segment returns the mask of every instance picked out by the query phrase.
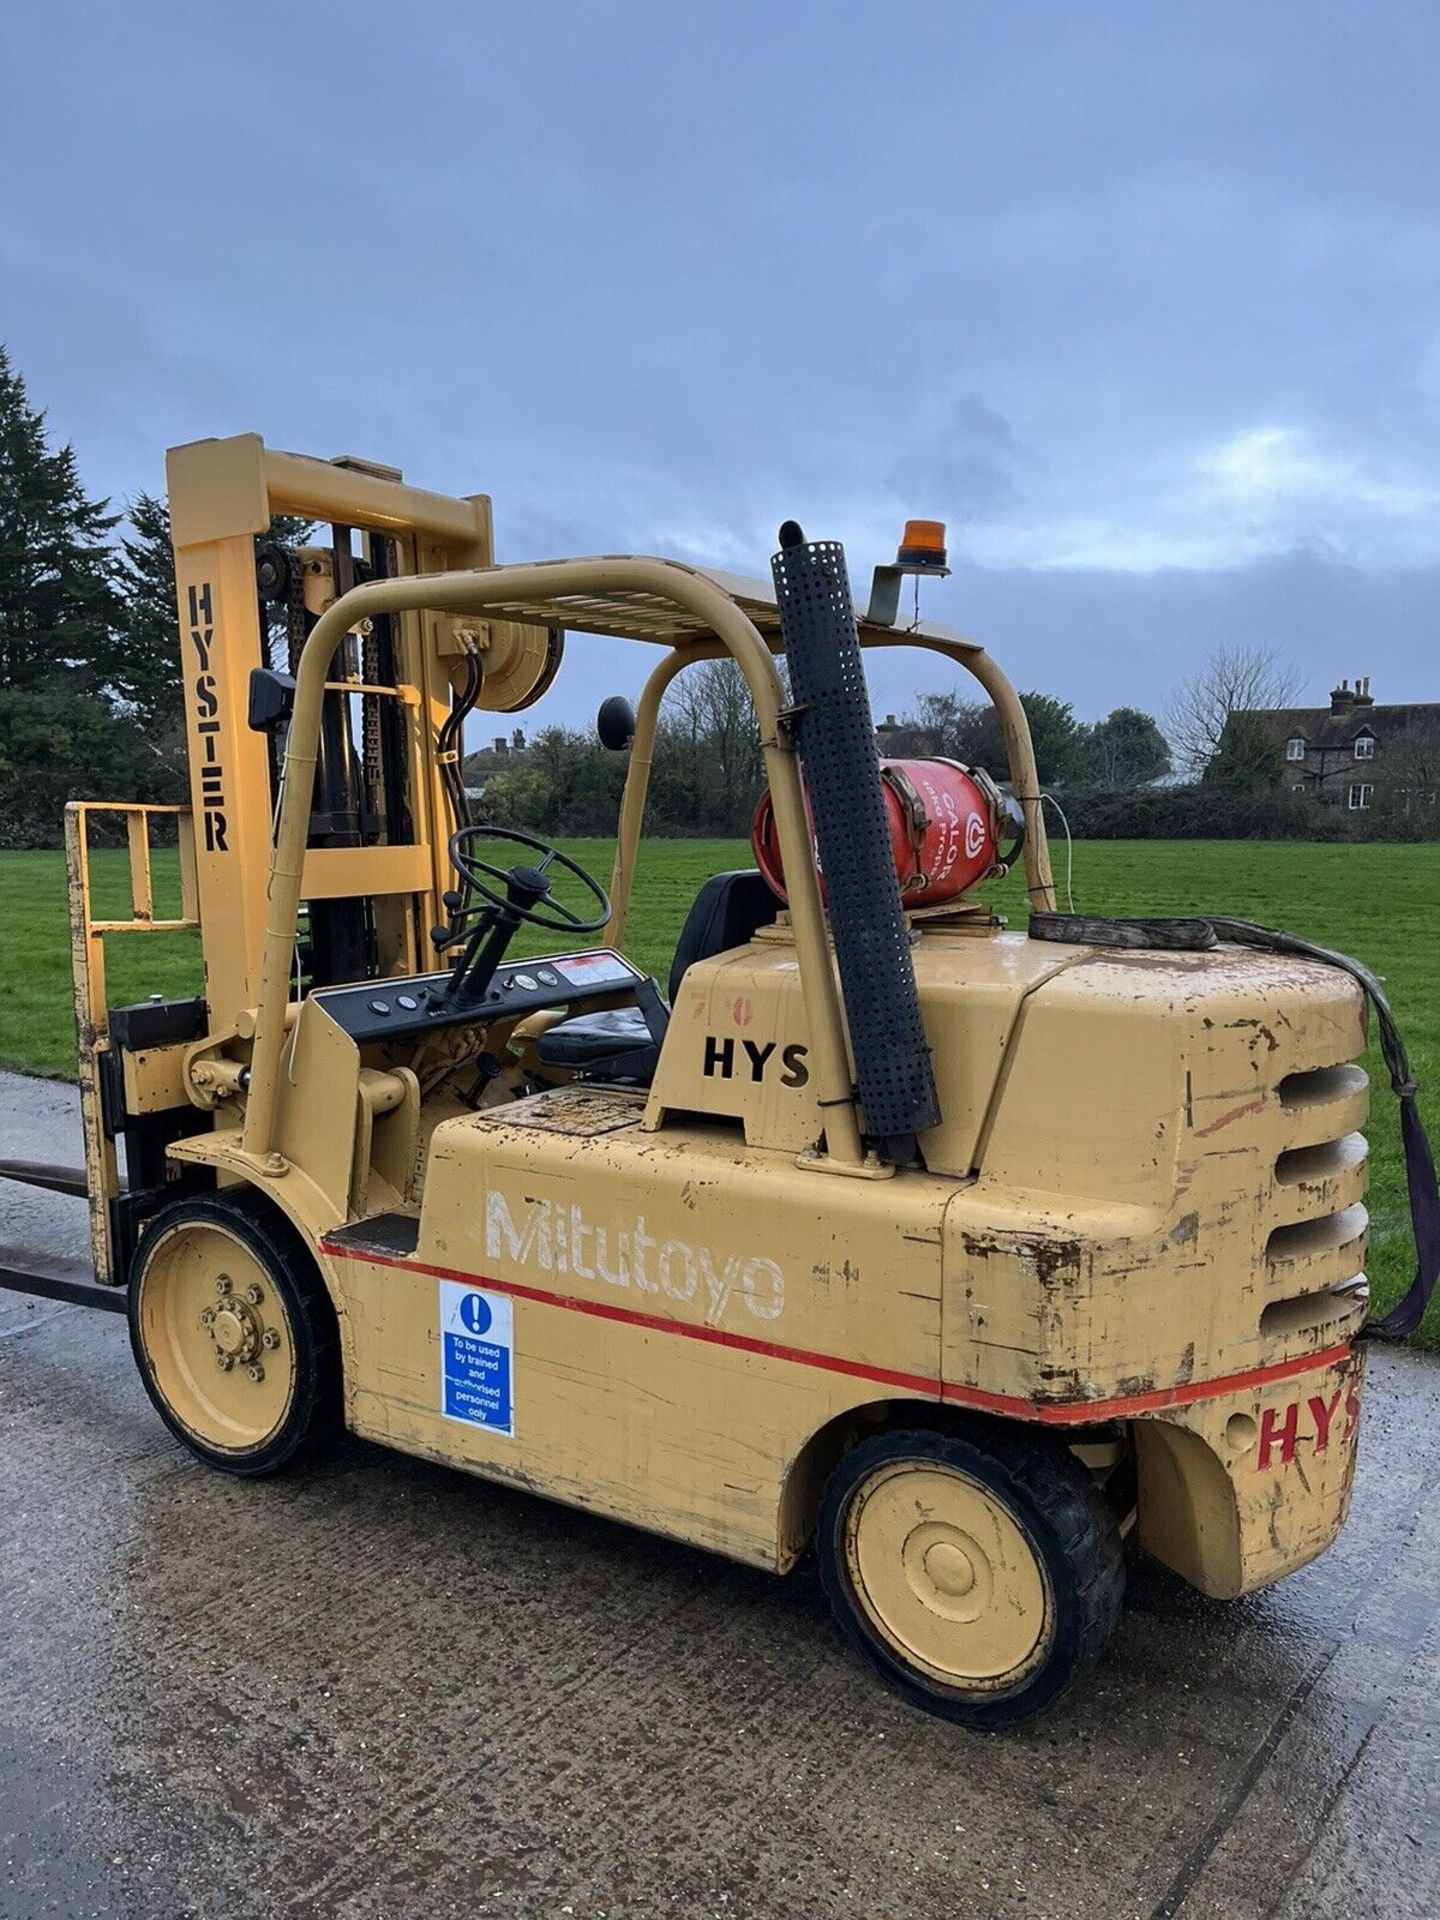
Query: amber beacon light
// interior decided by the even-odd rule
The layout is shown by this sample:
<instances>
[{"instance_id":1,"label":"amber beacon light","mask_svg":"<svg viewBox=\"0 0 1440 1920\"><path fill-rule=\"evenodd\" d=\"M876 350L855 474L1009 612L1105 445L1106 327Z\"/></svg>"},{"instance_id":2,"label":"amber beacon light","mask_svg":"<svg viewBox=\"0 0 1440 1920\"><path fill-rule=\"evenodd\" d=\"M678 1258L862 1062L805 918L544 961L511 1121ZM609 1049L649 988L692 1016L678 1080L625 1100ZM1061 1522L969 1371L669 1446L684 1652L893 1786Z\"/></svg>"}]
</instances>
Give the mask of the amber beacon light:
<instances>
[{"instance_id":1,"label":"amber beacon light","mask_svg":"<svg viewBox=\"0 0 1440 1920\"><path fill-rule=\"evenodd\" d=\"M945 523L928 520L907 520L897 554L896 566L909 570L948 573Z\"/></svg>"},{"instance_id":2,"label":"amber beacon light","mask_svg":"<svg viewBox=\"0 0 1440 1920\"><path fill-rule=\"evenodd\" d=\"M865 618L869 623L884 626L893 626L898 615L900 583L907 576L945 577L949 572L945 524L940 521L913 519L906 522L894 563L875 567L870 602Z\"/></svg>"}]
</instances>

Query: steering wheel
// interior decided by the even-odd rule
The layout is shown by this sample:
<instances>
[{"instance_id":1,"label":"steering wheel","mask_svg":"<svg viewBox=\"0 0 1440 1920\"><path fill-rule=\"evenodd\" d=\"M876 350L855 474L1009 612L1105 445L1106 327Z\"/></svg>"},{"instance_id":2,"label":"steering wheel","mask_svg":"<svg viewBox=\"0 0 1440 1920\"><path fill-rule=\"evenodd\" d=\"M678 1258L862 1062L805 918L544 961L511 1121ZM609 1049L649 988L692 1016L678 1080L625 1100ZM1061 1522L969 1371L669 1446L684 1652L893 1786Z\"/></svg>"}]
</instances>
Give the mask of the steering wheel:
<instances>
[{"instance_id":1,"label":"steering wheel","mask_svg":"<svg viewBox=\"0 0 1440 1920\"><path fill-rule=\"evenodd\" d=\"M605 928L612 908L607 892L589 873L557 848L526 832L475 824L456 831L449 840L450 859L458 875L481 900L499 912L512 929L521 922L549 932L590 934ZM594 898L599 910L593 918L584 918L552 894L551 869L556 867L576 877ZM471 848L475 841L502 840L543 856L538 862L506 869L479 857Z\"/></svg>"}]
</instances>

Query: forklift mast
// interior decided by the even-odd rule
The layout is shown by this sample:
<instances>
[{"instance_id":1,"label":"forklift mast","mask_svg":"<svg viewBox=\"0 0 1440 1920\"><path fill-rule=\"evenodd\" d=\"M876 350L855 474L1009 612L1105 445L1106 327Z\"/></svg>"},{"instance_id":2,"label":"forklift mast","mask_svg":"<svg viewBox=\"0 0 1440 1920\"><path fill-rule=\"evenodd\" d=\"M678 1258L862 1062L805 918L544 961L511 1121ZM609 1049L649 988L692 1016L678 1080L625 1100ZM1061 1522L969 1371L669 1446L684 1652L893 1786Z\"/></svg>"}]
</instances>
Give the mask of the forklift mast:
<instances>
[{"instance_id":1,"label":"forklift mast","mask_svg":"<svg viewBox=\"0 0 1440 1920\"><path fill-rule=\"evenodd\" d=\"M267 451L257 435L178 447L168 458L198 889L211 1033L229 1029L256 1000L275 804L270 741L248 724L251 676L270 668L256 574L256 546L278 514L321 520L331 528L331 555L288 557L307 574L304 627L356 579L490 565L493 558L489 499L455 501L402 486L396 473L352 460L325 462ZM464 641L456 628L413 613L375 623L360 639L376 680L362 679L353 638L337 657L324 714L302 894L309 908L310 961L317 983L420 965L424 931L439 915L439 898L448 884L446 794L424 731L437 732L449 714L449 663L462 661ZM377 815L366 803L376 735L386 744L390 805ZM351 705L358 699L384 716L362 768L355 750Z\"/></svg>"},{"instance_id":2,"label":"forklift mast","mask_svg":"<svg viewBox=\"0 0 1440 1920\"><path fill-rule=\"evenodd\" d=\"M168 1148L197 1126L233 1124L217 1056L252 1025L269 916L273 825L282 799L281 741L303 643L328 608L355 585L493 564L489 497L454 499L405 486L397 471L348 458L328 462L267 449L257 434L179 446L167 459L191 808L71 802L66 817L78 1062L87 1172L66 1178L89 1198L91 1253L99 1289L58 1275L12 1273L6 1284L115 1306L145 1218L193 1176L167 1160ZM460 784L453 701L462 687L477 707L512 712L538 697L559 667L561 634L532 625L406 610L376 614L346 634L327 676L312 785L306 796L302 872L288 927L303 988L423 968L451 875L448 846ZM198 930L204 970L203 996L111 1009L105 985L105 942L110 935ZM130 859L130 914L97 914L90 884L90 827L122 824ZM178 918L157 918L151 872L151 829L177 836L182 902ZM279 515L324 524L328 544L294 552L265 539ZM282 665L270 659L266 602L282 608L289 647ZM118 1148L123 1141L129 1181L121 1177ZM29 1179L18 1162L7 1177Z\"/></svg>"}]
</instances>

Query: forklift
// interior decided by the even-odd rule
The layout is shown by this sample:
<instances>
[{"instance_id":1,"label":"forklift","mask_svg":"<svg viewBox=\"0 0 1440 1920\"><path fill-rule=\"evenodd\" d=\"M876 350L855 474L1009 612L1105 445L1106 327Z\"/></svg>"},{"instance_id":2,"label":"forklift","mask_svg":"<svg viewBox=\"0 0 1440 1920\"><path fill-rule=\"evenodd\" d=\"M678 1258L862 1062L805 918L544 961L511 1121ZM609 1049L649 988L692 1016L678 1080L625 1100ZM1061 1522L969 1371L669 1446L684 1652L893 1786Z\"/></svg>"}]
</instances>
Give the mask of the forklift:
<instances>
[{"instance_id":1,"label":"forklift","mask_svg":"<svg viewBox=\"0 0 1440 1920\"><path fill-rule=\"evenodd\" d=\"M1031 737L1012 684L976 642L899 612L903 584L946 571L942 527L917 521L857 613L842 549L785 524L769 584L630 555L497 565L488 500L420 492L387 467L278 453L250 434L175 448L168 462L191 788L188 809L72 803L66 823L93 1286L9 1273L8 1282L124 1309L138 1369L161 1420L203 1463L236 1476L271 1474L335 1428L784 1574L812 1547L839 1624L861 1654L919 1708L978 1729L1012 1726L1051 1706L1098 1658L1116 1623L1134 1545L1213 1598L1242 1596L1304 1566L1336 1539L1350 1503L1363 1377L1367 1077L1364 972L1300 950L1129 933L1058 915ZM661 697L680 671L730 659L752 697L767 781L756 823L757 866L706 879L684 924L664 992L625 952ZM654 650L637 709L607 701L601 736L629 755L609 886L556 846L471 819L459 765L468 714L524 710L592 633ZM976 679L996 708L1009 755L1008 791L955 762L880 762L863 671L867 649L919 646ZM198 928L204 996L107 1005L107 937ZM133 881L129 919L98 918L90 889L90 826L122 819ZM181 915L156 917L150 843L162 829L179 840ZM1033 919L1014 931L973 890L1021 862ZM268 539L277 514L328 525L329 542L290 550Z\"/></svg>"}]
</instances>

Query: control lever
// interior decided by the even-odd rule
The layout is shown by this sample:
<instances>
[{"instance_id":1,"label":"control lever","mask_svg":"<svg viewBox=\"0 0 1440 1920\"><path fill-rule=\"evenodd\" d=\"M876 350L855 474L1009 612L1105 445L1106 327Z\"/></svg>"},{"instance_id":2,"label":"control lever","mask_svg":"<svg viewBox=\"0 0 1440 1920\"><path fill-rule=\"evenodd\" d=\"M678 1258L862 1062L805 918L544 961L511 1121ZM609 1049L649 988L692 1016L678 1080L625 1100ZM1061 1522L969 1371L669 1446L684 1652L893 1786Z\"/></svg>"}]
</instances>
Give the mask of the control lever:
<instances>
[{"instance_id":1,"label":"control lever","mask_svg":"<svg viewBox=\"0 0 1440 1920\"><path fill-rule=\"evenodd\" d=\"M548 861L539 868L514 867L506 877L506 899L480 905L475 926L461 957L455 964L444 994L447 1002L457 1005L474 1005L482 1001L513 938L535 906L549 896L550 882L544 869Z\"/></svg>"}]
</instances>

